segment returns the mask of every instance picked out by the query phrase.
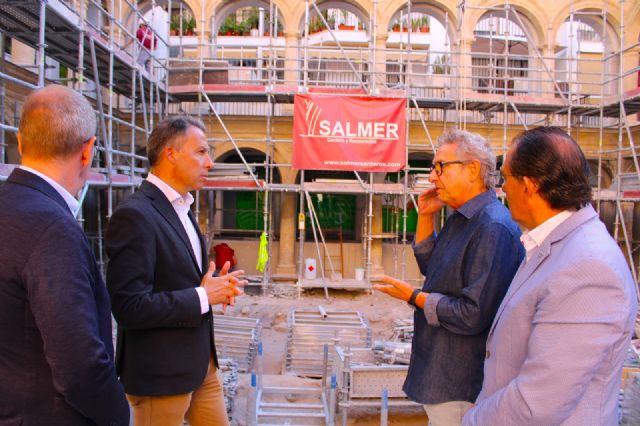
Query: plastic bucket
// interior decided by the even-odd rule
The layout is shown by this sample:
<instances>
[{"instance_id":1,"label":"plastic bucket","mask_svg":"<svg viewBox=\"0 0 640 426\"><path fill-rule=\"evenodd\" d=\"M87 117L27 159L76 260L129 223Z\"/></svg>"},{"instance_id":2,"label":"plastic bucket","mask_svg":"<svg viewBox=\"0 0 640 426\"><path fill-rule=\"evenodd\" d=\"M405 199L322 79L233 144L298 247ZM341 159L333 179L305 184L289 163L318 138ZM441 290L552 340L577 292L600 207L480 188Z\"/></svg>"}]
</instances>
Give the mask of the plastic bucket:
<instances>
[{"instance_id":1,"label":"plastic bucket","mask_svg":"<svg viewBox=\"0 0 640 426\"><path fill-rule=\"evenodd\" d=\"M362 281L364 281L365 273L365 269L363 268L355 268L355 280Z\"/></svg>"},{"instance_id":2,"label":"plastic bucket","mask_svg":"<svg viewBox=\"0 0 640 426\"><path fill-rule=\"evenodd\" d=\"M317 275L316 259L314 258L306 258L305 261L305 267L304 278L307 279L311 280L316 279Z\"/></svg>"}]
</instances>

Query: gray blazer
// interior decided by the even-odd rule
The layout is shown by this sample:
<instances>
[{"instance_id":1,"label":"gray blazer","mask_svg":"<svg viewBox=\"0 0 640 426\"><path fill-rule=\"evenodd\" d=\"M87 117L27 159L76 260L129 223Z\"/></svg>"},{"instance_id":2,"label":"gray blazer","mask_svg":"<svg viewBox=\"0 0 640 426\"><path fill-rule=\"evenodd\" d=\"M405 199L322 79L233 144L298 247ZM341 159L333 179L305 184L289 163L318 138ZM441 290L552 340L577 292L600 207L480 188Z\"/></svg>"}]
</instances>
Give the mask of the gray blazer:
<instances>
[{"instance_id":1,"label":"gray blazer","mask_svg":"<svg viewBox=\"0 0 640 426\"><path fill-rule=\"evenodd\" d=\"M578 211L555 229L527 262L522 263L499 309L488 337L483 386L475 407L466 412L463 425L618 425L617 403L621 379L621 371L632 333L637 304L635 287L625 258L590 205Z\"/></svg>"}]
</instances>

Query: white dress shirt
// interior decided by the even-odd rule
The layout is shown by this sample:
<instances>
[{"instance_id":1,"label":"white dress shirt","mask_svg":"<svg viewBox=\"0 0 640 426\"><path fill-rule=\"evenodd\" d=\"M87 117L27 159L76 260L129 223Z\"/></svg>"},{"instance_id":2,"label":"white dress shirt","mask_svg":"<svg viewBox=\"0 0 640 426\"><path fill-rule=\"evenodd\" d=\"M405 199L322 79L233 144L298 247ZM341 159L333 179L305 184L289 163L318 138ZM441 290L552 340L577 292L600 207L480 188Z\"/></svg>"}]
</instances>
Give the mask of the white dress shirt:
<instances>
[{"instance_id":1,"label":"white dress shirt","mask_svg":"<svg viewBox=\"0 0 640 426\"><path fill-rule=\"evenodd\" d=\"M529 261L535 249L537 249L551 233L556 228L576 212L569 210L565 210L548 219L530 231L526 230L522 233L520 239L526 251L526 261Z\"/></svg>"},{"instance_id":2,"label":"white dress shirt","mask_svg":"<svg viewBox=\"0 0 640 426\"><path fill-rule=\"evenodd\" d=\"M79 207L79 203L77 199L65 188L57 182L51 178L44 174L36 170L26 166L20 164L19 168L26 171L34 174L39 177L43 179L48 183L60 194L74 216Z\"/></svg>"},{"instance_id":3,"label":"white dress shirt","mask_svg":"<svg viewBox=\"0 0 640 426\"><path fill-rule=\"evenodd\" d=\"M156 175L149 173L146 180L157 187L167 198L171 204L181 222L188 237L199 268L202 273L202 264L201 253L202 248L199 237L195 228L188 216L190 207L194 200L193 196L189 192L183 196ZM202 287L197 287L196 290L199 296L201 311L204 314L210 310L205 289Z\"/></svg>"}]
</instances>

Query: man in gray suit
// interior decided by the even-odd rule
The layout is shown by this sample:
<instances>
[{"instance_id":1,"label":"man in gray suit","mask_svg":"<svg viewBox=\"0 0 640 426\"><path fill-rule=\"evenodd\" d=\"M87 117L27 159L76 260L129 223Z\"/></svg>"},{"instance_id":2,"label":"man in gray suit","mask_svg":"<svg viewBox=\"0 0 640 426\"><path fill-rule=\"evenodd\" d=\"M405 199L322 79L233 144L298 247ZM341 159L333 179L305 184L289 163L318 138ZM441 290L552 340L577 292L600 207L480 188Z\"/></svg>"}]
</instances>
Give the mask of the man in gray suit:
<instances>
[{"instance_id":1,"label":"man in gray suit","mask_svg":"<svg viewBox=\"0 0 640 426\"><path fill-rule=\"evenodd\" d=\"M499 309L488 337L483 386L475 406L464 416L463 425L618 425L617 405L622 366L632 333L637 303L636 290L625 258L590 204L589 166L577 143L560 128L542 127L527 131L515 138L502 169L505 190L513 218L528 230L522 236L526 255Z\"/></svg>"}]
</instances>

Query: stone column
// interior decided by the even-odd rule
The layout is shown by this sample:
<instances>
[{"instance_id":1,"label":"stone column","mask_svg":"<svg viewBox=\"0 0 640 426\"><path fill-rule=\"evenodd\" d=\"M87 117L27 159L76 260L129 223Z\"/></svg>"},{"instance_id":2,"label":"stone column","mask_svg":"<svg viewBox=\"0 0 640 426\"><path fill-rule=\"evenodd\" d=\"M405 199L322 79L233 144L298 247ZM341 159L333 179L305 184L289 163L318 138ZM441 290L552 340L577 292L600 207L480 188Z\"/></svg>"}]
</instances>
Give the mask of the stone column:
<instances>
[{"instance_id":1,"label":"stone column","mask_svg":"<svg viewBox=\"0 0 640 426\"><path fill-rule=\"evenodd\" d=\"M296 207L296 193L283 192L282 195L282 200L280 222L279 259L276 269L276 274L296 274L295 257L295 243L296 227L297 221L295 217Z\"/></svg>"},{"instance_id":2,"label":"stone column","mask_svg":"<svg viewBox=\"0 0 640 426\"><path fill-rule=\"evenodd\" d=\"M382 210L382 195L373 195L373 203L372 234L374 237L371 244L371 276L374 280L378 276L384 274L384 269L382 263L382 242L381 235L383 231Z\"/></svg>"},{"instance_id":3,"label":"stone column","mask_svg":"<svg viewBox=\"0 0 640 426\"><path fill-rule=\"evenodd\" d=\"M296 81L301 80L300 74L300 70L302 67L302 62L298 60L298 44L299 34L296 33L292 34L286 33L285 38L285 62L284 66L285 72L284 71L285 84L294 85Z\"/></svg>"},{"instance_id":4,"label":"stone column","mask_svg":"<svg viewBox=\"0 0 640 426\"><path fill-rule=\"evenodd\" d=\"M472 91L471 87L473 86L472 59L471 51L473 40L471 39L461 39L459 47L459 52L454 59L457 68L456 73L458 76L459 81L454 83L454 87L458 88L464 93L468 93ZM458 92L458 97L461 95Z\"/></svg>"},{"instance_id":5,"label":"stone column","mask_svg":"<svg viewBox=\"0 0 640 426\"><path fill-rule=\"evenodd\" d=\"M542 51L543 59L547 69L551 71L553 79L549 76L549 74L543 66L539 67L542 68L538 77L541 81L541 93L537 96L541 96L549 98L555 98L556 90L554 82L557 78L555 71L555 63L554 56L555 44L554 44L544 46Z\"/></svg>"},{"instance_id":6,"label":"stone column","mask_svg":"<svg viewBox=\"0 0 640 426\"><path fill-rule=\"evenodd\" d=\"M388 36L385 32L385 34L378 34L375 40L375 67L373 71L375 72L375 79L376 88L380 88L385 86L386 82L386 41Z\"/></svg>"}]
</instances>

